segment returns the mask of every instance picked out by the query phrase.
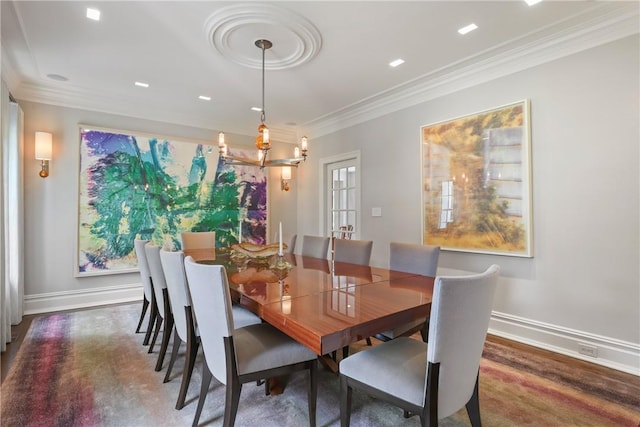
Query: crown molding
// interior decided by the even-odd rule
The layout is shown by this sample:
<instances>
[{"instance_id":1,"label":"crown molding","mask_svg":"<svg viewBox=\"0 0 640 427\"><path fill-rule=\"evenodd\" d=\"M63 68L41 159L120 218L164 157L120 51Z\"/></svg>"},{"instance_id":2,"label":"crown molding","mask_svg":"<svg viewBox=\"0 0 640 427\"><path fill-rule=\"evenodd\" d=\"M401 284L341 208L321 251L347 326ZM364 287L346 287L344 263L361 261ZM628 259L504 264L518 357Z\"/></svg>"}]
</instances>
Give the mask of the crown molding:
<instances>
[{"instance_id":1,"label":"crown molding","mask_svg":"<svg viewBox=\"0 0 640 427\"><path fill-rule=\"evenodd\" d=\"M8 88L15 87L19 85L20 79L16 72L12 62L8 58L6 54L7 50L2 47L0 42L0 72L2 80L4 80Z\"/></svg>"},{"instance_id":2,"label":"crown molding","mask_svg":"<svg viewBox=\"0 0 640 427\"><path fill-rule=\"evenodd\" d=\"M304 129L315 138L349 127L483 83L623 38L640 32L638 7L634 4L619 4L611 11L602 11L610 5L602 4L587 11L590 16L578 23L556 31L551 30L547 36L534 40L516 48L509 48L499 53L495 53L496 49L478 54L408 82L362 100L304 124Z\"/></svg>"}]
</instances>

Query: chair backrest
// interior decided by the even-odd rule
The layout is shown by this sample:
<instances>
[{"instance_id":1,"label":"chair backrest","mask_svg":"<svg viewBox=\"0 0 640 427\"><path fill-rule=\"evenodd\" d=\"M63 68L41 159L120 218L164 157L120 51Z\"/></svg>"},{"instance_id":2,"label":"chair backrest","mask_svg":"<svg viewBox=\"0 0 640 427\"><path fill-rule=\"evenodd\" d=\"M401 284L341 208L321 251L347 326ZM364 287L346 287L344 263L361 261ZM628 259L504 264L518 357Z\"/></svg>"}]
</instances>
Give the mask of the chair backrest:
<instances>
[{"instance_id":1,"label":"chair backrest","mask_svg":"<svg viewBox=\"0 0 640 427\"><path fill-rule=\"evenodd\" d=\"M334 261L341 262L363 265L369 265L372 249L373 241L340 239L335 239L334 244Z\"/></svg>"},{"instance_id":2,"label":"chair backrest","mask_svg":"<svg viewBox=\"0 0 640 427\"><path fill-rule=\"evenodd\" d=\"M427 362L440 363L438 389L438 418L441 419L449 416L465 406L473 394L490 318L493 298L500 269L495 263L483 273L464 276L445 276L436 278L429 325L429 342L427 352Z\"/></svg>"},{"instance_id":3,"label":"chair backrest","mask_svg":"<svg viewBox=\"0 0 640 427\"><path fill-rule=\"evenodd\" d=\"M295 247L297 239L297 234L293 234L290 240L290 242L288 248L288 253L289 253L293 254L295 251Z\"/></svg>"},{"instance_id":4,"label":"chair backrest","mask_svg":"<svg viewBox=\"0 0 640 427\"><path fill-rule=\"evenodd\" d=\"M176 330L181 339L186 342L188 333L187 328L187 323L184 308L191 306L191 300L189 295L184 264L184 253L181 251L172 252L162 249L160 252L160 259L173 312Z\"/></svg>"},{"instance_id":5,"label":"chair backrest","mask_svg":"<svg viewBox=\"0 0 640 427\"><path fill-rule=\"evenodd\" d=\"M390 242L390 269L392 270L405 272L427 276L435 277L437 273L437 269L440 250L440 246L425 245L406 243Z\"/></svg>"},{"instance_id":6,"label":"chair backrest","mask_svg":"<svg viewBox=\"0 0 640 427\"><path fill-rule=\"evenodd\" d=\"M159 314L164 319L165 317L163 289L167 288L163 270L162 269L160 257L160 247L148 242L145 246L145 251L151 275L156 302Z\"/></svg>"},{"instance_id":7,"label":"chair backrest","mask_svg":"<svg viewBox=\"0 0 640 427\"><path fill-rule=\"evenodd\" d=\"M302 248L301 255L306 256L317 258L322 258L326 260L330 241L330 237L325 237L304 235Z\"/></svg>"},{"instance_id":8,"label":"chair backrest","mask_svg":"<svg viewBox=\"0 0 640 427\"><path fill-rule=\"evenodd\" d=\"M215 248L215 231L207 231L205 232L182 232L181 235L182 250L201 249L210 249Z\"/></svg>"},{"instance_id":9,"label":"chair backrest","mask_svg":"<svg viewBox=\"0 0 640 427\"><path fill-rule=\"evenodd\" d=\"M136 239L134 241L134 247L137 259L142 283L145 297L147 301L151 301L153 290L152 292L151 277L144 247L148 242L148 240Z\"/></svg>"},{"instance_id":10,"label":"chair backrest","mask_svg":"<svg viewBox=\"0 0 640 427\"><path fill-rule=\"evenodd\" d=\"M234 329L231 301L226 272L224 266L216 265L197 264L189 255L185 260L185 267L188 284L192 298L192 307L199 326L201 341L207 364L212 374L222 383L226 385L226 359L224 342L223 338L232 336Z\"/></svg>"}]
</instances>

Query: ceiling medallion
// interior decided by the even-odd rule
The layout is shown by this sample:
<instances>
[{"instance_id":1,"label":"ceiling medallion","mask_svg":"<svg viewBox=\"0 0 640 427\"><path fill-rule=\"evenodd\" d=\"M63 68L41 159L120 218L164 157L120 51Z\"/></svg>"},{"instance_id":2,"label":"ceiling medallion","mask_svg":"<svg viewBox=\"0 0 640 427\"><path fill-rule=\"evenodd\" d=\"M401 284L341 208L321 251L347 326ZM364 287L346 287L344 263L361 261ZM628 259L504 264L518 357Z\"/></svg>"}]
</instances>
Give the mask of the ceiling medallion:
<instances>
[{"instance_id":1,"label":"ceiling medallion","mask_svg":"<svg viewBox=\"0 0 640 427\"><path fill-rule=\"evenodd\" d=\"M240 65L254 69L260 69L264 66L268 70L279 70L296 67L309 61L316 56L321 48L322 40L320 33L309 20L291 11L272 4L256 3L241 3L219 9L209 17L205 23L205 33L210 44L222 55L229 60ZM255 57L255 53L244 48L257 39L266 39L273 40L278 46L278 55L263 64Z\"/></svg>"}]
</instances>

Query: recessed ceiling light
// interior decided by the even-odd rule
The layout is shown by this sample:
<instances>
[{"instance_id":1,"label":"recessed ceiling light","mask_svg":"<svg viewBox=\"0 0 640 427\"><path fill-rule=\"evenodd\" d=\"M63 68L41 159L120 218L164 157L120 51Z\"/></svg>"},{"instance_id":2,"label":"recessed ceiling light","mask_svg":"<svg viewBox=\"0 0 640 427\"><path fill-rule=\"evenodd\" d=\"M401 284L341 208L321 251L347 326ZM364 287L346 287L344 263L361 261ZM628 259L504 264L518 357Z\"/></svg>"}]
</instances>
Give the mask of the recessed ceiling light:
<instances>
[{"instance_id":1,"label":"recessed ceiling light","mask_svg":"<svg viewBox=\"0 0 640 427\"><path fill-rule=\"evenodd\" d=\"M211 100L211 97L202 95L201 94L198 98L202 100L209 101Z\"/></svg>"},{"instance_id":2,"label":"recessed ceiling light","mask_svg":"<svg viewBox=\"0 0 640 427\"><path fill-rule=\"evenodd\" d=\"M149 87L149 84L148 83L140 82L136 81L135 83L135 87L136 86L147 88Z\"/></svg>"},{"instance_id":3,"label":"recessed ceiling light","mask_svg":"<svg viewBox=\"0 0 640 427\"><path fill-rule=\"evenodd\" d=\"M460 29L459 28L458 32L463 35L464 35L478 28L478 27L476 24L472 23Z\"/></svg>"},{"instance_id":4,"label":"recessed ceiling light","mask_svg":"<svg viewBox=\"0 0 640 427\"><path fill-rule=\"evenodd\" d=\"M526 3L530 6L532 6L542 1L543 0L525 0Z\"/></svg>"},{"instance_id":5,"label":"recessed ceiling light","mask_svg":"<svg viewBox=\"0 0 640 427\"><path fill-rule=\"evenodd\" d=\"M86 17L93 20L98 21L100 20L100 14L101 14L100 10L92 8L87 8L86 13Z\"/></svg>"},{"instance_id":6,"label":"recessed ceiling light","mask_svg":"<svg viewBox=\"0 0 640 427\"><path fill-rule=\"evenodd\" d=\"M251 107L252 112L253 111L262 112L262 108L258 107Z\"/></svg>"},{"instance_id":7,"label":"recessed ceiling light","mask_svg":"<svg viewBox=\"0 0 640 427\"><path fill-rule=\"evenodd\" d=\"M404 63L405 61L401 59L397 59L389 63L389 66L394 67L396 67Z\"/></svg>"}]
</instances>

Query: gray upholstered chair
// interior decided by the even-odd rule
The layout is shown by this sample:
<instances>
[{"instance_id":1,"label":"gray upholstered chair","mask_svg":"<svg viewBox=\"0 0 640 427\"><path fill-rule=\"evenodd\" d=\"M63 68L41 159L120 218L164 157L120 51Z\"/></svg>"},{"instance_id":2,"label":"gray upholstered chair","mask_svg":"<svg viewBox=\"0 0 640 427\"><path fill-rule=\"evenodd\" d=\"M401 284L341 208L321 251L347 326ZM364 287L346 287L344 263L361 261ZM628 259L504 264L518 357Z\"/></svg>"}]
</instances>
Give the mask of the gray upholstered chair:
<instances>
[{"instance_id":1,"label":"gray upholstered chair","mask_svg":"<svg viewBox=\"0 0 640 427\"><path fill-rule=\"evenodd\" d=\"M215 232L211 231L205 231L203 232L181 232L181 238L182 250L201 249L208 249L215 248Z\"/></svg>"},{"instance_id":2,"label":"gray upholstered chair","mask_svg":"<svg viewBox=\"0 0 640 427\"><path fill-rule=\"evenodd\" d=\"M478 393L479 368L491 313L493 298L499 272L498 265L492 265L484 273L462 276L436 278L430 319L429 344L407 337L401 337L355 354L340 363L341 398L341 427L348 427L350 423L352 392L356 388L400 407L407 412L420 415L421 426L437 426L439 420L450 416L465 406L473 426L481 426Z\"/></svg>"},{"instance_id":3,"label":"gray upholstered chair","mask_svg":"<svg viewBox=\"0 0 640 427\"><path fill-rule=\"evenodd\" d=\"M161 370L173 327L174 322L164 273L162 269L160 257L160 247L148 242L145 246L145 251L153 283L153 287L158 310L155 331L149 349L150 354L153 350L154 346L161 327L163 327L163 334L162 341L155 368L156 372Z\"/></svg>"},{"instance_id":4,"label":"gray upholstered chair","mask_svg":"<svg viewBox=\"0 0 640 427\"><path fill-rule=\"evenodd\" d=\"M181 385L176 404L176 409L183 408L199 345L200 338L193 314L191 298L189 293L184 264L184 255L183 251L172 252L162 249L159 254L166 281L170 301L174 316L174 341L170 360L164 380L165 384L170 380L172 369L178 354L179 349L182 343L186 343L186 353ZM236 328L261 323L261 319L249 311L239 306L233 305L234 324Z\"/></svg>"},{"instance_id":5,"label":"gray upholstered chair","mask_svg":"<svg viewBox=\"0 0 640 427\"><path fill-rule=\"evenodd\" d=\"M373 242L371 241L341 239L334 239L334 261L362 265L369 265L371 256Z\"/></svg>"},{"instance_id":6,"label":"gray upholstered chair","mask_svg":"<svg viewBox=\"0 0 640 427\"><path fill-rule=\"evenodd\" d=\"M433 277L437 275L437 269L440 250L440 246L425 245L406 243L390 242L390 269L393 270ZM428 319L418 319L418 320L397 326L391 330L386 331L375 336L384 342L401 336L408 336L420 330L423 340L426 342L428 338Z\"/></svg>"},{"instance_id":7,"label":"gray upholstered chair","mask_svg":"<svg viewBox=\"0 0 640 427\"><path fill-rule=\"evenodd\" d=\"M142 285L143 285L143 305L139 321L136 329L136 333L140 332L140 329L144 319L147 310L150 305L149 320L143 343L143 345L148 345L152 333L157 314L157 310L153 288L145 251L144 247L148 242L148 240L138 239L134 239L134 247L138 263Z\"/></svg>"},{"instance_id":8,"label":"gray upholstered chair","mask_svg":"<svg viewBox=\"0 0 640 427\"><path fill-rule=\"evenodd\" d=\"M226 394L223 426L233 426L238 407L242 384L270 378L299 370L309 370L310 376L309 380L308 399L310 426L316 425L317 370L317 355L310 350L270 325L265 323L235 329L230 295L225 266L196 264L190 256L185 259L185 267L195 315L199 325L204 356L201 392L193 423L197 426L212 376L226 386Z\"/></svg>"},{"instance_id":9,"label":"gray upholstered chair","mask_svg":"<svg viewBox=\"0 0 640 427\"><path fill-rule=\"evenodd\" d=\"M326 237L303 235L303 243L301 253L301 255L310 257L326 259L328 251L330 241L330 237Z\"/></svg>"}]
</instances>

